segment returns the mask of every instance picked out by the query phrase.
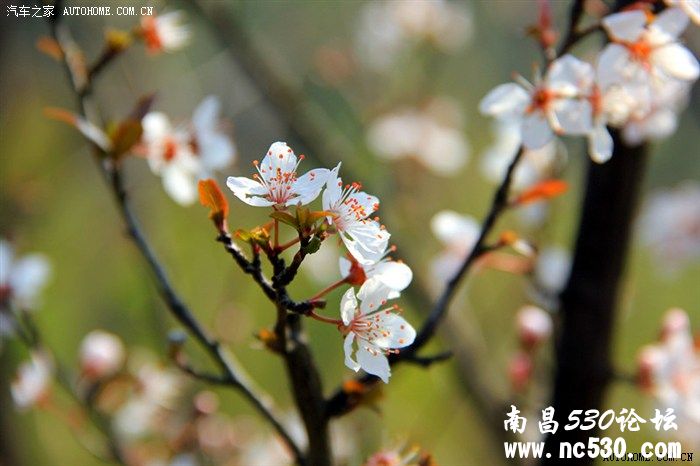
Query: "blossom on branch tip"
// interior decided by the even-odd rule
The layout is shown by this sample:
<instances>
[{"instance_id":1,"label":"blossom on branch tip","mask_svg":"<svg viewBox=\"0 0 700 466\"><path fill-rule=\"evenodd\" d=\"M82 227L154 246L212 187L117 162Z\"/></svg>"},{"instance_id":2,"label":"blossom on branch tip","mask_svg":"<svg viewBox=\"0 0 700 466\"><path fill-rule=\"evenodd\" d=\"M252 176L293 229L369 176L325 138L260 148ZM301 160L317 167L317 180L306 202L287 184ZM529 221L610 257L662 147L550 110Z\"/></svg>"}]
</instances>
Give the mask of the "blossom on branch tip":
<instances>
[{"instance_id":1,"label":"blossom on branch tip","mask_svg":"<svg viewBox=\"0 0 700 466\"><path fill-rule=\"evenodd\" d=\"M516 319L518 335L520 342L524 349L532 349L549 338L552 332L553 325L551 315L543 309L530 305L522 307L517 314Z\"/></svg>"},{"instance_id":2,"label":"blossom on branch tip","mask_svg":"<svg viewBox=\"0 0 700 466\"><path fill-rule=\"evenodd\" d=\"M513 119L519 122L523 145L527 149L539 149L554 139L554 134L583 135L589 134L592 128L592 108L582 85L592 80L593 70L590 65L570 55L565 55L550 64L543 78L536 70L534 83L530 83L520 76L516 77L518 82L499 85L483 98L479 105L481 113L503 119Z\"/></svg>"},{"instance_id":3,"label":"blossom on branch tip","mask_svg":"<svg viewBox=\"0 0 700 466\"><path fill-rule=\"evenodd\" d=\"M190 28L182 24L185 16L183 12L179 11L174 11L152 16L142 16L140 32L148 51L155 54L162 52L174 52L186 46L190 39L191 33Z\"/></svg>"},{"instance_id":4,"label":"blossom on branch tip","mask_svg":"<svg viewBox=\"0 0 700 466\"><path fill-rule=\"evenodd\" d=\"M361 185L354 183L343 187L342 179L338 177L339 166L332 170L327 178L326 187L323 193L323 210L332 214L328 219L337 230L340 237L348 250L356 260L362 264L370 264L381 260L386 251L390 235L386 230L377 220L368 218L380 207L378 198L361 191Z\"/></svg>"},{"instance_id":5,"label":"blossom on branch tip","mask_svg":"<svg viewBox=\"0 0 700 466\"><path fill-rule=\"evenodd\" d=\"M354 288L348 289L341 299L341 317L344 325L339 328L345 335L344 345L345 363L347 367L357 372L362 369L369 374L379 377L383 382L388 383L391 371L386 355L397 351L412 344L416 335L415 329L402 317L398 313L398 306L389 306L386 302L391 291L376 278L365 281L356 296ZM352 348L355 342L357 349Z\"/></svg>"},{"instance_id":6,"label":"blossom on branch tip","mask_svg":"<svg viewBox=\"0 0 700 466\"><path fill-rule=\"evenodd\" d=\"M252 206L282 208L295 205L307 205L318 197L329 175L329 170L324 168L314 169L297 178L297 169L304 156L297 157L289 146L284 142L277 142L271 145L262 162L254 162L257 172L252 178L228 176L227 185L237 198Z\"/></svg>"},{"instance_id":7,"label":"blossom on branch tip","mask_svg":"<svg viewBox=\"0 0 700 466\"><path fill-rule=\"evenodd\" d=\"M214 171L221 170L232 162L236 155L236 150L228 137L223 134L219 127L220 100L213 96L209 96L202 101L194 111L191 123L173 127L168 117L162 112L151 112L145 115L142 121L143 131L141 147L145 154L152 171L162 177L164 189L177 202L182 205L192 204L197 198L197 180L204 178L211 177Z\"/></svg>"}]
</instances>

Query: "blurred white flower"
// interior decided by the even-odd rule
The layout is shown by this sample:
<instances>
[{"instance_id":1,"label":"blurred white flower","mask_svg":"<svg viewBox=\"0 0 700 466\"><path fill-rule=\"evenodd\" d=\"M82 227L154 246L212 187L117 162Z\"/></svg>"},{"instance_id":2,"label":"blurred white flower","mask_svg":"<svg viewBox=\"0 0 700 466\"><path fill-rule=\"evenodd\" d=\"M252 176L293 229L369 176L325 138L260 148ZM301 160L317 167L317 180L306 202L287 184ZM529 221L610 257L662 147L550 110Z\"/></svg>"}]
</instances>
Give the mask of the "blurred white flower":
<instances>
[{"instance_id":1,"label":"blurred white flower","mask_svg":"<svg viewBox=\"0 0 700 466\"><path fill-rule=\"evenodd\" d=\"M515 120L494 120L494 127L495 139L493 144L486 149L482 156L481 165L481 171L488 180L494 183L501 183L509 166L516 154L521 144L519 123ZM541 181L552 177L556 168L561 161L562 152L557 141L553 140L538 149L525 150L514 172L511 186L514 192L522 191Z\"/></svg>"},{"instance_id":2,"label":"blurred white flower","mask_svg":"<svg viewBox=\"0 0 700 466\"><path fill-rule=\"evenodd\" d=\"M254 179L230 176L227 180L227 185L240 200L252 206L268 207L273 206L282 208L287 206L308 204L318 197L329 175L329 170L324 168L314 169L297 178L297 169L304 156L297 157L289 146L283 142L277 142L272 144L261 163L255 160L254 164L258 173L253 175Z\"/></svg>"},{"instance_id":3,"label":"blurred white flower","mask_svg":"<svg viewBox=\"0 0 700 466\"><path fill-rule=\"evenodd\" d=\"M666 5L670 7L679 7L695 24L700 24L700 0L665 0Z\"/></svg>"},{"instance_id":4,"label":"blurred white flower","mask_svg":"<svg viewBox=\"0 0 700 466\"><path fill-rule=\"evenodd\" d=\"M569 251L561 247L551 246L542 249L539 253L535 267L534 274L535 284L537 288L549 296L557 296L563 289L568 279L571 266L571 257Z\"/></svg>"},{"instance_id":5,"label":"blurred white flower","mask_svg":"<svg viewBox=\"0 0 700 466\"><path fill-rule=\"evenodd\" d=\"M14 308L18 310L30 310L37 305L38 295L46 284L50 275L50 266L48 260L42 254L30 254L16 259L12 245L4 239L0 238L0 308L6 310Z\"/></svg>"},{"instance_id":6,"label":"blurred white flower","mask_svg":"<svg viewBox=\"0 0 700 466\"><path fill-rule=\"evenodd\" d=\"M387 306L386 302L391 291L376 278L365 281L356 297L354 288L348 289L341 299L341 316L344 326L340 329L346 334L344 342L345 362L347 367L357 372L361 369L368 373L381 378L384 383L388 383L391 371L386 355L412 344L416 335L414 328L402 317L397 312L398 306ZM357 349L352 348L355 341ZM362 301L358 305L358 298Z\"/></svg>"},{"instance_id":7,"label":"blurred white flower","mask_svg":"<svg viewBox=\"0 0 700 466\"><path fill-rule=\"evenodd\" d=\"M12 397L17 407L21 409L29 408L41 403L49 394L53 368L50 358L47 354L37 351L32 351L30 355L30 360L21 364L18 369L16 377L12 382L10 388Z\"/></svg>"},{"instance_id":8,"label":"blurred white flower","mask_svg":"<svg viewBox=\"0 0 700 466\"><path fill-rule=\"evenodd\" d=\"M197 180L212 176L213 172L224 168L232 163L236 155L236 150L229 138L222 133L219 126L220 101L213 95L204 99L195 110L191 122L173 127L168 117L160 112L151 112L144 116L142 123L143 129L142 146L153 173L162 177L164 189L178 203L184 205L192 204L197 198Z\"/></svg>"},{"instance_id":9,"label":"blurred white flower","mask_svg":"<svg viewBox=\"0 0 700 466\"><path fill-rule=\"evenodd\" d=\"M383 254L382 259L373 263L361 264L351 256L347 258L340 256L339 261L340 275L351 284L361 286L367 280L375 278L391 290L388 298L393 299L399 297L401 292L411 283L413 276L412 270L403 262L393 260L387 255L395 249L390 247Z\"/></svg>"},{"instance_id":10,"label":"blurred white flower","mask_svg":"<svg viewBox=\"0 0 700 466\"><path fill-rule=\"evenodd\" d=\"M553 326L551 315L543 309L530 305L521 307L516 316L516 326L520 343L524 349L532 349L548 339L551 335Z\"/></svg>"},{"instance_id":11,"label":"blurred white flower","mask_svg":"<svg viewBox=\"0 0 700 466\"><path fill-rule=\"evenodd\" d=\"M391 160L407 157L413 157L436 174L443 176L453 176L467 163L471 149L468 141L461 128L463 119L461 111L456 104L444 98L434 99L424 108L404 108L383 116L372 123L368 131L368 145L381 157Z\"/></svg>"},{"instance_id":12,"label":"blurred white flower","mask_svg":"<svg viewBox=\"0 0 700 466\"><path fill-rule=\"evenodd\" d=\"M591 103L589 99L589 85L593 80L593 68L588 64L570 55L564 55L549 66L543 79L536 71L533 85L518 75L518 84L510 83L499 85L483 98L480 104L480 111L484 114L503 119L513 119L519 122L522 141L525 149L539 149L551 141L555 133L573 135L589 135L593 128Z\"/></svg>"},{"instance_id":13,"label":"blurred white flower","mask_svg":"<svg viewBox=\"0 0 700 466\"><path fill-rule=\"evenodd\" d=\"M184 47L189 42L191 35L190 28L182 24L185 16L183 12L179 11L174 11L152 16L143 16L141 20L141 32L148 51L152 53L167 52L174 52Z\"/></svg>"},{"instance_id":14,"label":"blurred white flower","mask_svg":"<svg viewBox=\"0 0 700 466\"><path fill-rule=\"evenodd\" d=\"M80 362L83 373L88 379L99 379L112 376L120 370L125 360L125 350L121 341L116 335L100 330L94 330L85 336L81 344L80 351Z\"/></svg>"},{"instance_id":15,"label":"blurred white flower","mask_svg":"<svg viewBox=\"0 0 700 466\"><path fill-rule=\"evenodd\" d=\"M605 17L602 22L612 42L605 47L599 58L598 73L599 86L604 89L613 84L626 84L630 82L647 83L662 82L670 78L688 81L697 80L700 70L697 60L690 51L678 42L678 38L688 24L688 16L678 8L671 8L663 11L650 22L645 12L639 10L616 13Z\"/></svg>"},{"instance_id":16,"label":"blurred white flower","mask_svg":"<svg viewBox=\"0 0 700 466\"><path fill-rule=\"evenodd\" d=\"M301 268L316 284L327 284L329 277L333 277L337 273L338 261L338 256L343 254L333 241L325 241L322 247L315 253L307 256L303 262Z\"/></svg>"},{"instance_id":17,"label":"blurred white flower","mask_svg":"<svg viewBox=\"0 0 700 466\"><path fill-rule=\"evenodd\" d=\"M680 309L671 309L665 315L663 324L661 342L643 347L639 354L639 381L642 387L653 396L662 412L669 408L673 408L678 427L677 436L694 444L698 443L697 433L700 429L700 351L694 344L688 313Z\"/></svg>"},{"instance_id":18,"label":"blurred white flower","mask_svg":"<svg viewBox=\"0 0 700 466\"><path fill-rule=\"evenodd\" d=\"M652 193L644 204L639 222L640 233L642 244L650 248L652 256L664 272L672 272L680 269L683 265L696 262L700 257L700 183L693 181L687 181L672 189L662 190Z\"/></svg>"},{"instance_id":19,"label":"blurred white flower","mask_svg":"<svg viewBox=\"0 0 700 466\"><path fill-rule=\"evenodd\" d=\"M419 42L426 42L435 46L438 50L452 54L470 40L473 35L474 28L472 15L465 5L443 0L412 2L391 0L368 3L361 12L356 41L359 56L368 66L379 71L387 70L396 62L400 55Z\"/></svg>"},{"instance_id":20,"label":"blurred white flower","mask_svg":"<svg viewBox=\"0 0 700 466\"><path fill-rule=\"evenodd\" d=\"M432 218L431 225L433 233L446 248L432 261L431 268L432 276L438 284L443 284L453 277L466 257L470 254L478 238L480 231L480 225L473 217L456 213L452 211L441 211Z\"/></svg>"},{"instance_id":21,"label":"blurred white flower","mask_svg":"<svg viewBox=\"0 0 700 466\"><path fill-rule=\"evenodd\" d=\"M381 259L387 247L390 235L378 221L369 218L379 207L379 199L360 190L361 186L356 182L343 187L342 179L337 176L340 165L331 171L327 179L326 188L323 193L323 210L334 214L327 218L336 228L340 237L348 250L359 263L367 264L375 262Z\"/></svg>"}]
</instances>

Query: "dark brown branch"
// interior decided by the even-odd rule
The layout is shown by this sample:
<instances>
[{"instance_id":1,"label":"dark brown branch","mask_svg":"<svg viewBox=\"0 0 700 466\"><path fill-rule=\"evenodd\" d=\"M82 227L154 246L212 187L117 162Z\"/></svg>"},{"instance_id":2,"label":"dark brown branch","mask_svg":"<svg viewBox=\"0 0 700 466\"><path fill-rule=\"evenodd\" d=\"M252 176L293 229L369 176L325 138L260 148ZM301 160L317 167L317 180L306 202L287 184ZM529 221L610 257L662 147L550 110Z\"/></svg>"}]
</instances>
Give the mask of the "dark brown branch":
<instances>
[{"instance_id":1,"label":"dark brown branch","mask_svg":"<svg viewBox=\"0 0 700 466\"><path fill-rule=\"evenodd\" d=\"M261 416L271 424L286 444L299 464L305 464L305 459L301 451L284 427L272 412L266 401L254 391L241 372L216 340L209 336L175 291L168 278L165 271L142 233L138 223L129 203L127 193L124 188L120 168L108 159L108 154L98 154L97 158L101 174L110 184L118 208L127 227L127 231L152 271L161 295L171 313L193 336L202 347L206 350L222 371L224 377L230 385L239 390ZM76 84L74 73L69 64L69 55L63 44L69 34L67 29L61 27L61 2L57 2L56 9L57 13L51 20L51 30L53 37L62 49L65 69L77 98L81 116L86 117L87 97Z\"/></svg>"},{"instance_id":2,"label":"dark brown branch","mask_svg":"<svg viewBox=\"0 0 700 466\"><path fill-rule=\"evenodd\" d=\"M585 193L578 231L571 273L561 297L561 322L557 337L555 381L553 395L553 405L560 421L564 421L573 409L599 409L612 375L611 356L611 343L617 303L631 234L631 228L647 160L647 146L629 147L621 140L618 132L614 132L614 151L611 160L601 165L589 162ZM559 430L557 434L547 439L546 450L552 452L557 451L561 442L584 442L596 432L577 429L569 431ZM579 464L593 464L593 459L582 459ZM555 464L544 459L543 464Z\"/></svg>"}]
</instances>

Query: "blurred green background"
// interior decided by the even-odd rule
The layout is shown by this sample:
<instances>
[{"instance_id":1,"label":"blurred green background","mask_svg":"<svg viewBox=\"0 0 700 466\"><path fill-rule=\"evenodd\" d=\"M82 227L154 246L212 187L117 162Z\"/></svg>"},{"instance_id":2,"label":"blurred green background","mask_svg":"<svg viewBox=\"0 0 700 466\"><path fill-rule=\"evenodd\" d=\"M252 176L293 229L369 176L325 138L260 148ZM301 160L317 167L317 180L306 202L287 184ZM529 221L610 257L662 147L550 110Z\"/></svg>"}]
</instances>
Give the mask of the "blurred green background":
<instances>
[{"instance_id":1,"label":"blurred green background","mask_svg":"<svg viewBox=\"0 0 700 466\"><path fill-rule=\"evenodd\" d=\"M536 20L535 2L508 0L468 2L475 23L473 41L450 56L422 47L402 57L390 74L374 74L354 62L349 76L331 84L319 74L318 59L323 49L352 54L363 2L200 2L201 10L187 2L167 2L167 9L185 9L194 36L189 46L181 52L151 58L139 44L119 58L97 82L96 95L102 113L114 119L124 116L142 94L157 91L156 109L167 112L174 120L185 119L204 95L219 95L239 154L236 164L220 176L251 174L251 160L259 158L273 141L286 140L300 153L307 153L306 167L311 169L319 155L330 164L342 160L347 178L351 172L382 200L383 221L405 249L398 252L414 269L417 280L428 284L429 261L442 249L430 232L429 221L438 210L449 209L482 217L494 187L479 174L480 152L492 142L491 122L477 113L478 102L485 93L517 71L528 77L531 63L540 59L535 42L523 39L525 28ZM82 138L72 129L42 116L44 107L75 108L61 65L35 49L35 41L49 31L43 19L3 18L1 23L0 92L0 233L13 239L20 252L43 251L51 260L54 272L36 318L57 358L75 366L80 339L92 329L102 328L118 334L130 346L146 347L163 355L167 331L175 326L158 297L140 256L128 239ZM203 207L182 208L169 199L142 159L127 162L127 185L144 228L177 287L201 320L232 348L256 380L285 407L291 405L280 360L257 347L253 334L273 322L275 312L217 244ZM350 415L362 443L357 460L381 447L408 442L421 445L443 465L501 464L503 452L486 446L489 433L461 389L451 361L425 370L410 365L396 369L378 414L363 408ZM364 131L375 115L434 94L454 97L466 115L464 129L473 149L470 163L452 178L438 177L410 159L392 163L374 157L365 144ZM684 307L698 325L700 266L696 261L671 277L662 276L647 251L638 245L632 250L618 317L614 344L616 364L625 372L633 372L637 348L656 339L662 314L671 306ZM513 315L528 299L525 278L487 270L472 277L450 312L458 317L469 312L488 350L488 366L494 376L494 392L507 393L506 363L516 347ZM39 412L17 413L8 397L7 384L26 352L11 342L0 355L2 443L13 450L19 465L98 465L56 418ZM294 145L284 121L237 64L235 54L207 16L213 8L226 15L261 52L262 59L301 96L303 112L329 152L318 155ZM655 145L644 191L700 177L696 146L700 119L697 89L690 107L682 116L676 135ZM550 222L538 236L542 244L571 245L585 160L581 140L567 140L570 159L563 176L572 184L569 192L553 203ZM309 321L310 340L319 363L327 392L353 374L343 366L342 345L335 329ZM139 18L111 17L70 17L66 21L89 58L99 54L105 27L130 28ZM614 384L607 402L611 408L633 407L651 415L652 404L630 385ZM265 213L231 199L231 227L251 227L265 221ZM546 379L526 400L513 396L521 409L537 413L546 403ZM235 392L221 391L223 409L232 414L252 412ZM323 286L304 274L291 290L296 298L311 295ZM557 23L563 24L569 1L553 2ZM417 323L423 314L404 299L408 320ZM501 226L528 233L511 213ZM587 57L599 44L593 39L575 51ZM698 28L686 35L688 45L698 51ZM339 290L329 297L328 314L336 313ZM641 442L654 437L651 428L629 438ZM540 362L545 374L552 360L546 349ZM140 7L144 2L112 2ZM69 2L76 5L94 5L98 2ZM438 338L434 348L446 348Z\"/></svg>"}]
</instances>

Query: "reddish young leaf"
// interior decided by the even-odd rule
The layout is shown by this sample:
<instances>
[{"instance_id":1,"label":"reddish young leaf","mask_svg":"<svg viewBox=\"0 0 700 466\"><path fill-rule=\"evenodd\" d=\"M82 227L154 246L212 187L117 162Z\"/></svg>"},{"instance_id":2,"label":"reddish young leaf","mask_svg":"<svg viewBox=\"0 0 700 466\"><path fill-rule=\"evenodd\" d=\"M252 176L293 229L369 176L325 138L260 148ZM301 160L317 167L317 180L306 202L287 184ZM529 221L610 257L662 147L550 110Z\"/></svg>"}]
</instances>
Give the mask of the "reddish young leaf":
<instances>
[{"instance_id":1,"label":"reddish young leaf","mask_svg":"<svg viewBox=\"0 0 700 466\"><path fill-rule=\"evenodd\" d=\"M214 179L208 179L204 180L199 180L198 187L200 202L203 206L211 208L209 216L215 223L221 229L228 214L228 205L227 201L218 185Z\"/></svg>"},{"instance_id":2,"label":"reddish young leaf","mask_svg":"<svg viewBox=\"0 0 700 466\"><path fill-rule=\"evenodd\" d=\"M54 39L47 36L42 36L37 39L36 46L38 50L44 53L57 61L61 61L63 58L63 52L59 44Z\"/></svg>"},{"instance_id":3,"label":"reddish young leaf","mask_svg":"<svg viewBox=\"0 0 700 466\"><path fill-rule=\"evenodd\" d=\"M565 181L552 179L554 180L546 180L541 182L524 192L516 198L513 204L517 205L521 205L548 199L561 195L568 190L568 185Z\"/></svg>"}]
</instances>

